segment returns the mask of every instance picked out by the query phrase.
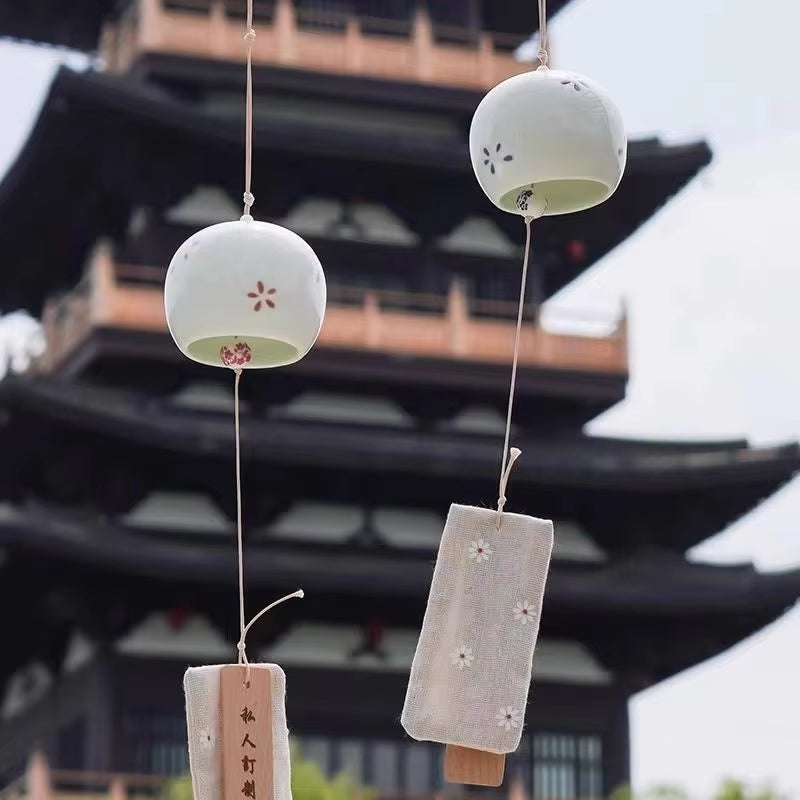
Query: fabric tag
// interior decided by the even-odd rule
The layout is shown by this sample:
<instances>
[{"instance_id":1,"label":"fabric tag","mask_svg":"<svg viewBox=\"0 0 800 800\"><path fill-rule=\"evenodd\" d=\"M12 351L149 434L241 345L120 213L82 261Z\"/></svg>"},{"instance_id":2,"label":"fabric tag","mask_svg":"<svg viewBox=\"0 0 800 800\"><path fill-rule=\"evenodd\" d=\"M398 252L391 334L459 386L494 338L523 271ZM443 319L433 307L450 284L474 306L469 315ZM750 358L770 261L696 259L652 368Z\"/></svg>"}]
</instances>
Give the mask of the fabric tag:
<instances>
[{"instance_id":1,"label":"fabric tag","mask_svg":"<svg viewBox=\"0 0 800 800\"><path fill-rule=\"evenodd\" d=\"M450 509L441 541L423 625L412 667L401 722L407 733L416 740L441 742L500 754L513 752L519 746L532 671L532 663L553 542L553 522L504 511L498 531L496 510L453 504Z\"/></svg>"},{"instance_id":2,"label":"fabric tag","mask_svg":"<svg viewBox=\"0 0 800 800\"><path fill-rule=\"evenodd\" d=\"M241 724L243 745L239 749L247 752L238 753L238 768L243 775L238 796L242 800L291 800L290 771L290 752L285 710L285 674L279 666L274 664L251 664L250 669L253 685L259 685L270 692L269 703L261 702L261 707L269 707L269 713L262 719L253 712L253 719L245 712L246 704L237 712L246 715L238 720ZM221 679L223 669L246 670L234 665L212 665L189 668L184 675L190 769L195 800L236 800L225 795L226 776L223 772L223 725ZM271 798L259 797L256 791L256 781L243 770L249 770L251 761L245 764L244 757L250 759L255 755L249 751L265 746L271 740L271 764L255 763L253 767L265 770L258 775L271 774ZM255 676L256 672L269 674L269 682L265 687L261 676ZM250 748L245 736L254 744Z\"/></svg>"}]
</instances>

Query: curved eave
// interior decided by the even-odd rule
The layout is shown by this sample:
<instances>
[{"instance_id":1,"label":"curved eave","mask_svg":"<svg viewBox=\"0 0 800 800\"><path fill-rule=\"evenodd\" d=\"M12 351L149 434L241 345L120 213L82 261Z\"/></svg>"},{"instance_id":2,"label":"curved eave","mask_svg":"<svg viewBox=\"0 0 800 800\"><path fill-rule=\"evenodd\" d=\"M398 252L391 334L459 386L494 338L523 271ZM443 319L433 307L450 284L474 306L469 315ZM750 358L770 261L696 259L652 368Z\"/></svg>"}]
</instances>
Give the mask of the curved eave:
<instances>
[{"instance_id":1,"label":"curved eave","mask_svg":"<svg viewBox=\"0 0 800 800\"><path fill-rule=\"evenodd\" d=\"M40 122L46 122L50 111L64 111L64 104L72 100L82 102L100 111L119 112L132 123L143 123L241 147L242 141L241 124L239 118L221 118L179 101L157 86L122 77L89 71L80 73L62 66L55 77L32 137L47 135L39 133ZM323 125L303 129L295 125L271 120L269 126L255 127L254 144L266 149L278 147L299 153L316 152L326 155L381 162L392 161L438 170L472 174L466 141L434 141L428 136L409 133L404 141L380 135L370 137L368 149L353 150L355 145L363 145L364 141L344 132L325 129ZM711 152L707 142L701 141L680 145L664 145L657 137L629 142L626 174L667 175L687 173L682 176L684 182L711 161ZM416 90L423 98L429 90L456 97L468 98L477 105L483 94L408 84L407 90ZM360 79L363 84L372 84L377 92L394 83L375 79ZM429 100L436 102L442 99L434 94ZM347 83L353 79L333 77ZM286 74L291 70L274 70Z\"/></svg>"},{"instance_id":2,"label":"curved eave","mask_svg":"<svg viewBox=\"0 0 800 800\"><path fill-rule=\"evenodd\" d=\"M751 448L742 442L712 444L696 443L662 445L578 436L571 438L542 441L521 436L515 442L526 454L514 470L514 485L569 487L612 490L634 494L639 491L677 492L737 489L730 506L754 489L763 497L800 471L800 446L793 444L767 448ZM495 476L498 449L497 436L302 420L245 418L241 421L245 451L251 463L271 463L288 469L318 468L412 476L422 479ZM38 418L54 426L179 454L229 460L233 444L233 433L228 415L185 411L137 394L72 383L41 379L9 378L0 384L0 407L29 418ZM24 427L7 426L5 438Z\"/></svg>"},{"instance_id":3,"label":"curved eave","mask_svg":"<svg viewBox=\"0 0 800 800\"><path fill-rule=\"evenodd\" d=\"M241 143L241 120L213 116L181 103L156 88L135 81L63 69L57 74L35 127L21 153L0 186L0 249L11 264L25 262L25 271L8 268L0 272L0 307L21 306L37 311L48 294L77 283L89 249L100 235L121 236L133 206L174 200L192 187L189 180L214 180L238 173ZM437 209L442 222L454 227L461 215L494 213L473 181L465 139L430 137L418 131L394 137L275 120L256 129L257 163L275 169L292 169L314 157L334 177L344 167L377 196L385 193L386 179L396 182L391 200L402 215L419 214L419 187L428 183L459 198L458 208ZM669 148L654 140L630 143L628 166L621 188L608 202L581 214L582 229L593 232L592 259L598 258L631 233L710 161L710 151L704 142ZM544 221L555 240L564 241L575 234L572 217L553 217ZM557 290L591 265L587 263L570 264L559 271ZM498 211L494 220L513 236L518 236L518 221ZM49 213L48 236L41 236L43 207ZM163 170L169 170L170 181L163 181Z\"/></svg>"},{"instance_id":4,"label":"curved eave","mask_svg":"<svg viewBox=\"0 0 800 800\"><path fill-rule=\"evenodd\" d=\"M721 652L775 620L800 598L800 570L761 575L749 566L729 567L693 564L668 556L642 556L596 566L556 561L552 564L545 596L542 626L543 635L582 640L607 668L625 677L630 691L641 689ZM50 652L44 631L70 632L71 612L90 613L88 621L123 632L150 611L186 606L227 626L231 616L221 612L235 584L235 554L228 536L216 542L184 542L167 532L141 531L54 512L4 511L0 515L0 546L6 554L6 565L0 568L0 599L10 602L39 595L43 586L59 598L71 598L66 616L53 617L51 602L23 602L23 612L9 621L16 645L0 663L0 684L4 668ZM363 624L376 617L405 627L419 625L429 587L433 563L431 552L409 552L392 548L299 544L268 540L248 545L248 587L255 605L302 584L308 595L304 604L291 612L317 619Z\"/></svg>"},{"instance_id":5,"label":"curved eave","mask_svg":"<svg viewBox=\"0 0 800 800\"><path fill-rule=\"evenodd\" d=\"M575 612L590 616L625 615L632 619L665 618L705 614L725 616L763 612L778 614L800 598L800 569L776 573L759 573L750 566L723 566L688 563L677 557L632 557L628 560L593 566L557 561L552 563L547 586L547 608L554 613ZM75 516L43 511L33 512L6 510L0 516L0 546L7 547L13 558L15 552L33 553L40 557L154 580L225 586L235 584L235 570L220 569L220 565L234 560L228 536L213 542L185 541L170 532L141 531L114 524L97 524ZM424 600L428 593L432 567L431 552L382 547L290 543L269 539L248 545L248 585L255 589L267 587L294 587L300 581L312 591L350 595L377 595Z\"/></svg>"}]
</instances>

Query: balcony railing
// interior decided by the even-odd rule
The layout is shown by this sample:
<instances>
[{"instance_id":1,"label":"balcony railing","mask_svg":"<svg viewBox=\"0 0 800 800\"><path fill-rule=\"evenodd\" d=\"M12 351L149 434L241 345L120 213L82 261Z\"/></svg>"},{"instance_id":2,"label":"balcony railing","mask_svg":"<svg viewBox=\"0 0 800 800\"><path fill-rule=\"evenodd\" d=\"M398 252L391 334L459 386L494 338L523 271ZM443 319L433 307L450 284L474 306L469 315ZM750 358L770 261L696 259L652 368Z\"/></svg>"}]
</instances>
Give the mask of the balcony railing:
<instances>
[{"instance_id":1,"label":"balcony railing","mask_svg":"<svg viewBox=\"0 0 800 800\"><path fill-rule=\"evenodd\" d=\"M417 11L411 20L377 19L328 10L295 7L292 0L277 0L273 3L256 3L258 35L253 48L254 63L333 73L350 74L391 80L431 83L471 89L487 89L507 78L527 68L513 58L512 45L519 42L518 37L434 26L424 8ZM124 72L144 53L165 53L230 61L243 61L245 49L242 41L243 21L226 0L133 0L118 20L105 26L100 49L108 71Z\"/></svg>"},{"instance_id":2,"label":"balcony railing","mask_svg":"<svg viewBox=\"0 0 800 800\"><path fill-rule=\"evenodd\" d=\"M330 286L328 308L317 347L353 351L376 351L398 356L504 364L508 363L513 349L516 303L468 299L459 281L453 279L447 296ZM164 269L115 264L109 244L96 247L84 277L74 291L50 302L45 309L44 324L48 347L40 367L47 371L56 370L95 328L167 333L162 292ZM618 321L610 335L592 337L549 332L538 324L527 321L522 330L519 362L521 367L624 374L627 370L626 324L624 318Z\"/></svg>"},{"instance_id":3,"label":"balcony railing","mask_svg":"<svg viewBox=\"0 0 800 800\"><path fill-rule=\"evenodd\" d=\"M5 787L0 787L0 800L167 800L172 777L166 776L51 769L43 753L35 752L30 759L26 772L20 779ZM402 793L368 789L366 793L357 789L352 792L352 800L359 800L366 795L376 797L380 800L438 800L445 795L441 792ZM508 800L528 800L528 795L518 776L508 782L506 793ZM470 793L477 800L495 800L497 792L477 792Z\"/></svg>"},{"instance_id":4,"label":"balcony railing","mask_svg":"<svg viewBox=\"0 0 800 800\"><path fill-rule=\"evenodd\" d=\"M170 779L166 776L126 774L113 774L101 772L51 769L45 756L40 752L35 752L29 761L27 770L21 778L0 790L0 800L133 800L137 798L144 800L164 800L167 795L166 788Z\"/></svg>"}]
</instances>

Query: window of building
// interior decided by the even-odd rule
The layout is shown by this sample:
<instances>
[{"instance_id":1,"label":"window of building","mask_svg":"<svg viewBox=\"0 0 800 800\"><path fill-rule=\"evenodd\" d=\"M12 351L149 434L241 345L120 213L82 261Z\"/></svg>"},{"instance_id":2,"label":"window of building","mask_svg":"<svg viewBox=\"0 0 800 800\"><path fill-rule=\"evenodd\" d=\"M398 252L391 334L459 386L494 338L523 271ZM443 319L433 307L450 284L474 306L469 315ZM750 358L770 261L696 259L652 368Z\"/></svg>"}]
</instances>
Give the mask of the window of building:
<instances>
[{"instance_id":1,"label":"window of building","mask_svg":"<svg viewBox=\"0 0 800 800\"><path fill-rule=\"evenodd\" d=\"M591 735L579 736L567 734L544 733L533 736L533 795L536 800L573 800L573 798L591 800L602 796L602 754L600 737Z\"/></svg>"},{"instance_id":2,"label":"window of building","mask_svg":"<svg viewBox=\"0 0 800 800\"><path fill-rule=\"evenodd\" d=\"M376 741L371 744L370 774L368 784L377 788L383 793L390 794L397 793L400 789L400 764L406 745L390 741Z\"/></svg>"},{"instance_id":3,"label":"window of building","mask_svg":"<svg viewBox=\"0 0 800 800\"><path fill-rule=\"evenodd\" d=\"M304 757L316 761L329 776L344 772L351 776L356 782L379 789L383 794L417 796L442 788L444 746L399 740L304 737L299 742ZM508 757L506 772L506 781L521 779L527 793L535 800L599 800L602 796L602 750L600 736L554 733L541 733L523 737L518 751Z\"/></svg>"},{"instance_id":4,"label":"window of building","mask_svg":"<svg viewBox=\"0 0 800 800\"><path fill-rule=\"evenodd\" d=\"M131 755L133 771L143 774L170 775L183 775L188 773L188 758L186 742L186 728L185 717L181 714L155 714L143 712L128 714L123 723L123 732L127 740L133 743Z\"/></svg>"}]
</instances>

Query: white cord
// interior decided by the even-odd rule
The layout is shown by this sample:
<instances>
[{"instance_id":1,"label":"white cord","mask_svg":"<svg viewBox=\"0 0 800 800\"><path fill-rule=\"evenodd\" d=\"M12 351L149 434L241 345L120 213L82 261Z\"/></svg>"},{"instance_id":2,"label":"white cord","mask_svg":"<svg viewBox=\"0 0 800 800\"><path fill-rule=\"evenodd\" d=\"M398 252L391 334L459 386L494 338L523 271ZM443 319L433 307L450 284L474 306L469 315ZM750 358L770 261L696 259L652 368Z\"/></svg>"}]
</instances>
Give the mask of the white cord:
<instances>
[{"instance_id":1,"label":"white cord","mask_svg":"<svg viewBox=\"0 0 800 800\"><path fill-rule=\"evenodd\" d=\"M247 29L244 38L247 43L245 128L245 190L243 195L244 207L244 217L251 218L251 209L255 199L251 191L252 161L253 115L252 82L252 52L256 34L253 24L253 0L247 0L247 18L246 25Z\"/></svg>"},{"instance_id":2,"label":"white cord","mask_svg":"<svg viewBox=\"0 0 800 800\"><path fill-rule=\"evenodd\" d=\"M499 489L497 511L497 528L499 529L502 517L503 508L506 502L505 491L512 466L521 453L519 449L513 447L509 453L509 444L519 353L530 250L532 217L525 217L526 239L516 325L511 377L508 402Z\"/></svg>"},{"instance_id":3,"label":"white cord","mask_svg":"<svg viewBox=\"0 0 800 800\"><path fill-rule=\"evenodd\" d=\"M245 625L243 558L242 492L241 473L240 419L239 386L242 370L235 368L234 399L235 459L237 518L238 589L239 601L240 636L237 645L239 666L243 664L247 667L245 682L249 682L250 665L246 655L246 636L253 624L274 607L292 598L304 598L304 591L300 589L275 601L262 609Z\"/></svg>"}]
</instances>

